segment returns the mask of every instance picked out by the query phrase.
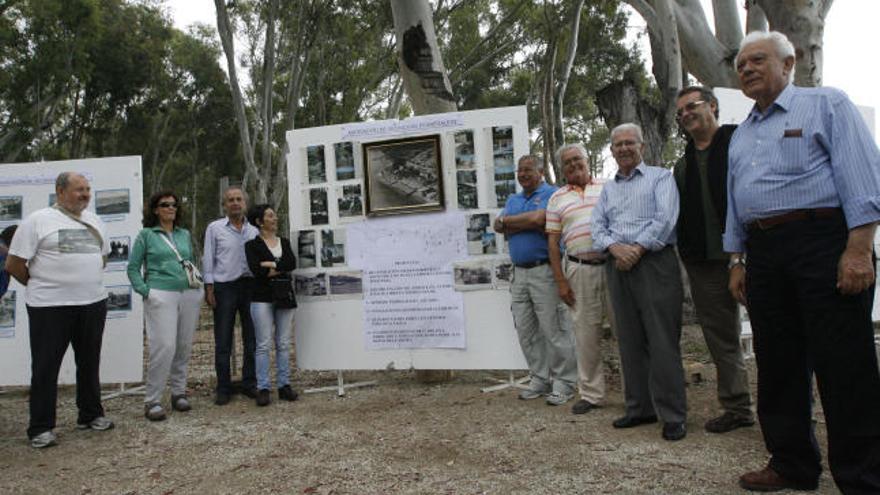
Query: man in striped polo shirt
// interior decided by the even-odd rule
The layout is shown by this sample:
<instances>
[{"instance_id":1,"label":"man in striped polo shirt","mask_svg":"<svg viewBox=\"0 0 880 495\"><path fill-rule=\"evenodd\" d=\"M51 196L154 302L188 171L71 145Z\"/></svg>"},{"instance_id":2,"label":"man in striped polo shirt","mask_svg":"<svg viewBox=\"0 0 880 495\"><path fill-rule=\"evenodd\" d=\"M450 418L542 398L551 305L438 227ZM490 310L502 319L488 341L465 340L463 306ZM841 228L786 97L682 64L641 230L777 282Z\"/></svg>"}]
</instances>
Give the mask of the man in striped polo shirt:
<instances>
[{"instance_id":1,"label":"man in striped polo shirt","mask_svg":"<svg viewBox=\"0 0 880 495\"><path fill-rule=\"evenodd\" d=\"M683 290L681 275L674 247L676 240L675 228L679 210L679 198L672 174L663 168L646 165L642 160L644 145L641 127L628 122L611 130L611 152L619 167L614 179L605 184L595 207L591 224L594 250L607 251L615 260L607 265L606 274L615 320L624 379L625 415L612 423L615 428L627 428L663 420L662 438L671 441L681 440L686 434L686 398L683 369L679 347Z\"/></svg>"},{"instance_id":2,"label":"man in striped polo shirt","mask_svg":"<svg viewBox=\"0 0 880 495\"><path fill-rule=\"evenodd\" d=\"M525 400L546 396L547 405L562 405L572 398L576 373L570 319L555 290L552 273L549 265L547 243L544 232L545 212L548 200L556 189L543 181L543 159L528 154L519 159L517 177L523 191L509 197L505 206L494 222L495 231L506 235L511 258L514 265L514 275L511 285L511 307L522 350L530 370L531 382L529 388L520 393L519 398Z\"/></svg>"},{"instance_id":3,"label":"man in striped polo shirt","mask_svg":"<svg viewBox=\"0 0 880 495\"><path fill-rule=\"evenodd\" d=\"M593 250L590 228L591 213L600 193L602 186L591 177L587 165L585 148L580 144L571 144L560 147L556 154L557 162L562 164L566 185L553 194L548 204L546 218L547 245L559 296L569 307L572 316L576 348L579 400L572 406L572 414L583 414L602 404L605 394L605 386L602 361L600 353L601 329L607 303L604 267L607 255ZM566 255L564 273L560 247L560 237L564 244Z\"/></svg>"}]
</instances>

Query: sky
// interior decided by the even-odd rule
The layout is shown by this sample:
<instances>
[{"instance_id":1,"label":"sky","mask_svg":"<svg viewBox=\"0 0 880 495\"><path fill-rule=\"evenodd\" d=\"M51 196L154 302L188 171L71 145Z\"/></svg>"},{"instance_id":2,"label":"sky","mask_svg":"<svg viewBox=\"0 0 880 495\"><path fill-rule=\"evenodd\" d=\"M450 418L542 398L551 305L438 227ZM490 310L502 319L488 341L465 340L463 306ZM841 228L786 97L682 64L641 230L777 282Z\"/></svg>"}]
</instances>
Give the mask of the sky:
<instances>
[{"instance_id":1,"label":"sky","mask_svg":"<svg viewBox=\"0 0 880 495\"><path fill-rule=\"evenodd\" d=\"M857 105L873 107L876 113L880 106L880 64L858 56L859 53L873 53L873 49L880 45L880 32L875 24L880 17L880 0L836 0L827 15L824 39L824 54L823 85L843 89ZM213 0L167 0L167 6L176 26L182 29L195 21L215 25L216 17ZM634 34L645 26L638 15L633 15L631 24ZM711 15L711 0L702 0L706 14ZM646 52L645 59L650 60Z\"/></svg>"}]
</instances>

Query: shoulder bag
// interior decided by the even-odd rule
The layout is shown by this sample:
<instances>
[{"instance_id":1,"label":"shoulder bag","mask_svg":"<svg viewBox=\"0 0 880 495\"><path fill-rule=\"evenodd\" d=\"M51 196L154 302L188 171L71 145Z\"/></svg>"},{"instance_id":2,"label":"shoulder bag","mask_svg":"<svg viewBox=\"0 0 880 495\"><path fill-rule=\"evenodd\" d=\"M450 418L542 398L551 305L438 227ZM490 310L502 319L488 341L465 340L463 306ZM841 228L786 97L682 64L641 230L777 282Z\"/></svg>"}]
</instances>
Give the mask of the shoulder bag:
<instances>
[{"instance_id":1,"label":"shoulder bag","mask_svg":"<svg viewBox=\"0 0 880 495\"><path fill-rule=\"evenodd\" d=\"M174 252L182 266L186 275L189 287L193 289L197 289L202 287L203 279L201 274L197 267L192 262L183 259L178 250L167 234L161 233L159 235Z\"/></svg>"}]
</instances>

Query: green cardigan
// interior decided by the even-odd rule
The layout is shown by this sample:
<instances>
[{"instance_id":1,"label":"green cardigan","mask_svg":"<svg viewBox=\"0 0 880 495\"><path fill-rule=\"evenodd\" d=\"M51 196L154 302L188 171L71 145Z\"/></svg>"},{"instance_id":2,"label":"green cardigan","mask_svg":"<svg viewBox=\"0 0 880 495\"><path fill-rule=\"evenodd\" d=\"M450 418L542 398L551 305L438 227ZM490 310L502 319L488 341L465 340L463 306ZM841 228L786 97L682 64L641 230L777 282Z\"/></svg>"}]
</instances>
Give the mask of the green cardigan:
<instances>
[{"instance_id":1,"label":"green cardigan","mask_svg":"<svg viewBox=\"0 0 880 495\"><path fill-rule=\"evenodd\" d=\"M160 236L165 235L160 226L141 229L130 252L127 270L128 277L135 291L146 298L151 288L170 291L182 291L189 288L186 275L182 266L174 252ZM172 236L174 243L183 259L194 262L190 233L186 229L175 227ZM142 276L142 265L145 269Z\"/></svg>"}]
</instances>

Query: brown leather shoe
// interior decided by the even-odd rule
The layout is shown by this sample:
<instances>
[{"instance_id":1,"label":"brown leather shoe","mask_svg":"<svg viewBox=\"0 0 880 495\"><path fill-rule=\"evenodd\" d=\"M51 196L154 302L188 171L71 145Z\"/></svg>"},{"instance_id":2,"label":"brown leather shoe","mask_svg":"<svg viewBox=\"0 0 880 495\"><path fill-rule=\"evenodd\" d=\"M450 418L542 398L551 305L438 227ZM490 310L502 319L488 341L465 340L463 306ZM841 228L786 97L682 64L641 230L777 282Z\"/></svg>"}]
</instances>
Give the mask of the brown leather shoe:
<instances>
[{"instance_id":1,"label":"brown leather shoe","mask_svg":"<svg viewBox=\"0 0 880 495\"><path fill-rule=\"evenodd\" d=\"M768 466L760 470L746 473L739 478L739 485L746 490L753 491L767 492L778 491L786 489L792 489L806 491L816 490L818 486L818 481L814 481L810 483L792 481L783 477L770 467Z\"/></svg>"}]
</instances>

